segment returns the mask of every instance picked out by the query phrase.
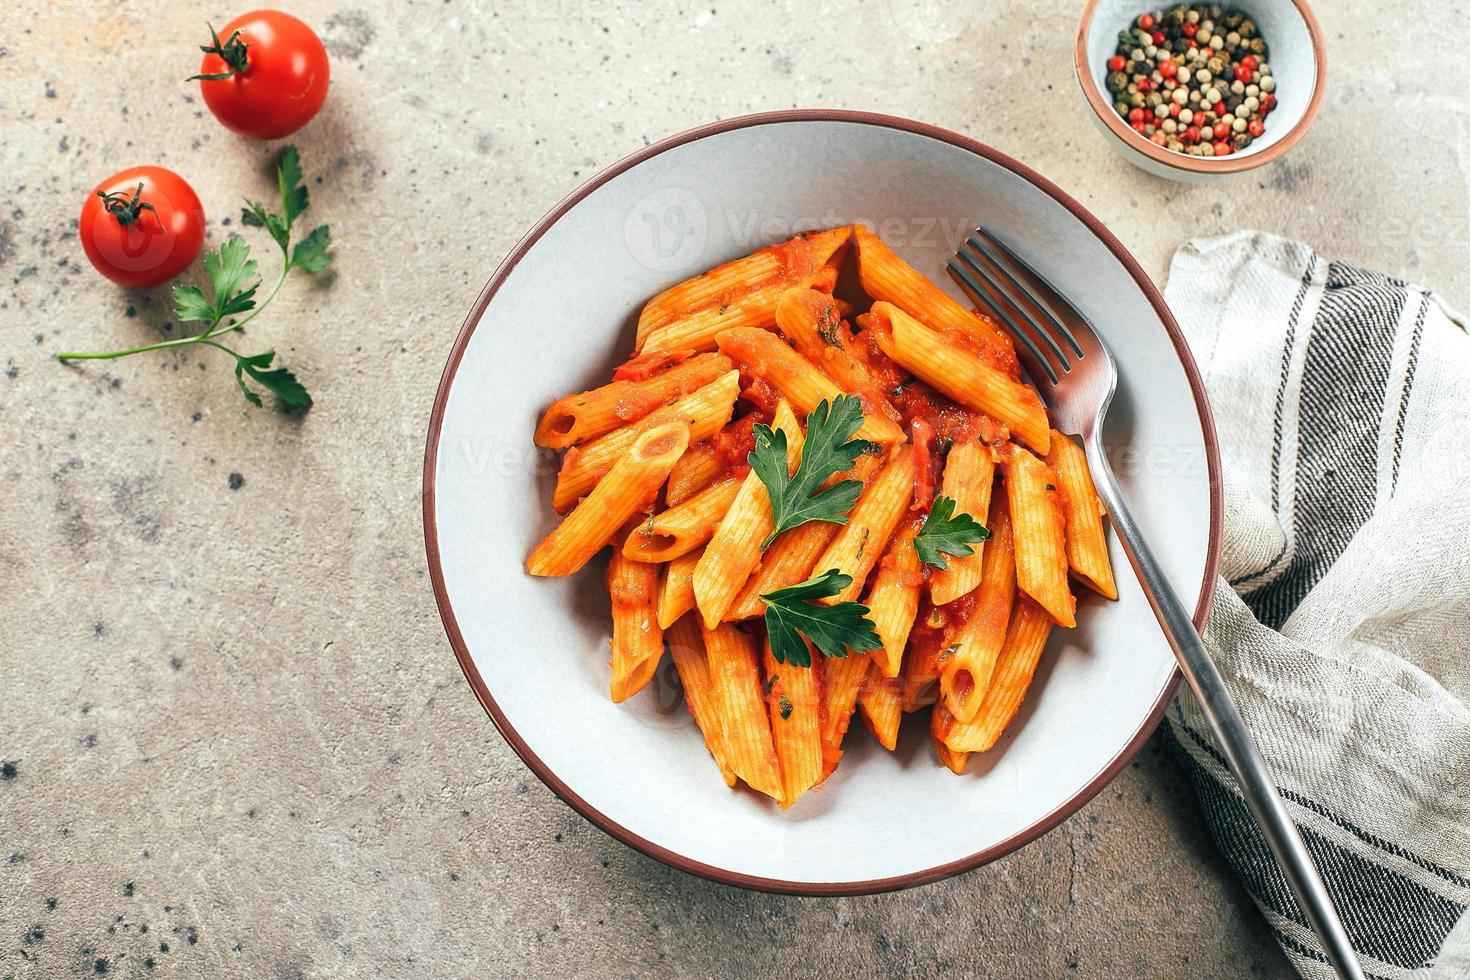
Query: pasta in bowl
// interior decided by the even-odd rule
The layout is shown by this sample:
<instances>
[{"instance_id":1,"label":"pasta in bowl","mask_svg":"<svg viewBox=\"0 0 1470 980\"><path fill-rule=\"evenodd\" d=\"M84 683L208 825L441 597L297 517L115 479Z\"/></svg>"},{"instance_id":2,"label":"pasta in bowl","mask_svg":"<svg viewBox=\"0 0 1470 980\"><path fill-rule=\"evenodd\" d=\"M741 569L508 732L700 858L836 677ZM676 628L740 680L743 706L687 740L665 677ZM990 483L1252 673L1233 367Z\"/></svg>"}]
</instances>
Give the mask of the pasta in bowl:
<instances>
[{"instance_id":1,"label":"pasta in bowl","mask_svg":"<svg viewBox=\"0 0 1470 980\"><path fill-rule=\"evenodd\" d=\"M1060 283L1107 337L1122 370L1107 436L1116 471L1178 589L1199 593L1202 623L1218 554L1218 465L1202 385L1163 300L1119 243L1060 189L988 147L920 123L849 112L789 112L724 121L654 145L598 175L540 221L497 269L454 343L431 417L425 458L424 519L430 577L451 644L470 685L511 748L572 808L621 841L674 866L736 885L807 894L863 893L932 881L1003 855L1057 825L1109 781L1155 727L1178 681L1173 658L1101 517L1088 507L1085 475L1004 350L939 274L954 244L980 219L1024 247L1027 260ZM765 723L725 725L726 715Z\"/></svg>"},{"instance_id":2,"label":"pasta in bowl","mask_svg":"<svg viewBox=\"0 0 1470 980\"><path fill-rule=\"evenodd\" d=\"M606 385L556 400L535 428L538 446L565 450L552 499L566 517L532 552L525 567L538 577L573 574L610 544L606 578L611 610L611 698L621 703L650 683L667 645L686 704L727 786L742 782L786 808L835 772L855 713L885 750L894 751L903 714L926 711L937 761L959 775L973 752L990 750L1018 710L1053 626L1077 625L1069 575L1109 600L1117 598L1097 497L1080 446L1049 426L1042 401L1021 378L1011 339L995 321L957 303L861 224L800 234L675 285L652 298L639 314L635 351ZM846 264L857 284L844 298L834 292Z\"/></svg>"}]
</instances>

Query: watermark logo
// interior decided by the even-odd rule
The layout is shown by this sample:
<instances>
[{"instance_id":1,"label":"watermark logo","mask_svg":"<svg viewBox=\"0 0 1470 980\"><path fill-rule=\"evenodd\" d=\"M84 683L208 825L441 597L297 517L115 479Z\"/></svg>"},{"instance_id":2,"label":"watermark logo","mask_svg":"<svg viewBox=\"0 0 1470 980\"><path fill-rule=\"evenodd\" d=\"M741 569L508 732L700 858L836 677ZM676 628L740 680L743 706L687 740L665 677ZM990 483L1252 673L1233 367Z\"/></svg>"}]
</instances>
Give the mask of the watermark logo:
<instances>
[{"instance_id":1,"label":"watermark logo","mask_svg":"<svg viewBox=\"0 0 1470 980\"><path fill-rule=\"evenodd\" d=\"M641 723L657 729L680 729L693 725L693 719L686 707L684 689L676 667L671 658L664 656L647 686L625 704L630 707L632 716Z\"/></svg>"},{"instance_id":2,"label":"watermark logo","mask_svg":"<svg viewBox=\"0 0 1470 980\"><path fill-rule=\"evenodd\" d=\"M898 29L918 43L942 43L958 37L967 26L970 19L970 4L953 2L946 0L887 0L888 14Z\"/></svg>"},{"instance_id":3,"label":"watermark logo","mask_svg":"<svg viewBox=\"0 0 1470 980\"><path fill-rule=\"evenodd\" d=\"M673 272L687 269L695 265L703 254L708 238L709 224L707 210L702 200L691 191L681 188L664 188L646 195L634 204L627 213L624 226L625 242L634 260L654 271Z\"/></svg>"}]
</instances>

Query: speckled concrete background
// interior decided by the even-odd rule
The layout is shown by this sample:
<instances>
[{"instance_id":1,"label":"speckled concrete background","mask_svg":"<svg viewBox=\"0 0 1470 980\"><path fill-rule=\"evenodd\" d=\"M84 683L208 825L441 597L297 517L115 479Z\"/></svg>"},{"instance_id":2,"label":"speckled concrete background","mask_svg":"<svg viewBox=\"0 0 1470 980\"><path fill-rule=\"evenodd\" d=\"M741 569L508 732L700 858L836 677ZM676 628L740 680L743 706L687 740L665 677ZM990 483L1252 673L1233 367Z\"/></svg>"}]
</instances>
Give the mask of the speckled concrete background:
<instances>
[{"instance_id":1,"label":"speckled concrete background","mask_svg":"<svg viewBox=\"0 0 1470 980\"><path fill-rule=\"evenodd\" d=\"M1332 43L1332 88L1314 133L1275 169L1213 188L1182 188L1143 176L1112 155L1084 117L1069 75L1076 2L746 4L703 6L653 3L304 0L291 6L327 39L336 72L326 110L299 138L318 221L329 221L341 245L330 283L292 282L250 338L277 347L318 399L302 421L246 407L221 362L186 353L64 369L54 352L146 341L169 327L165 291L122 292L93 275L76 240L75 217L91 183L126 165L156 161L186 174L205 203L216 243L242 194L268 194L267 149L222 131L185 83L206 18L220 24L234 9L69 0L8 5L0 25L0 106L6 199L0 211L0 409L5 435L0 481L0 977L109 976L896 975L1243 977L1289 974L1257 915L1210 847L1180 773L1155 742L1094 802L1044 840L978 872L909 892L843 901L755 895L689 878L631 852L583 822L536 781L494 732L454 664L428 590L418 510L423 429L448 344L484 279L521 231L579 180L652 139L713 118L793 104L858 107L924 118L994 143L1059 181L1113 228L1157 278L1182 238L1249 225L1300 236L1337 255L1437 285L1463 307L1468 289L1466 67L1447 6L1406 0L1387 20L1370 0L1339 0L1319 10Z\"/></svg>"}]
</instances>

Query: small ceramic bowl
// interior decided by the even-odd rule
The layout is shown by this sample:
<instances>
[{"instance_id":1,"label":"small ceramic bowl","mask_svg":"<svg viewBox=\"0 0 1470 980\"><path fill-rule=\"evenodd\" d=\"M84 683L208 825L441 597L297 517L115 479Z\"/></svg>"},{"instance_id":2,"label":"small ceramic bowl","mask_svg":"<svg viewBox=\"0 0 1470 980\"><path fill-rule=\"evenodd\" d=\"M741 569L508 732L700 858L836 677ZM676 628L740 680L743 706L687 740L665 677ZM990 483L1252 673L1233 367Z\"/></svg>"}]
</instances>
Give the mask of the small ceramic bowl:
<instances>
[{"instance_id":1,"label":"small ceramic bowl","mask_svg":"<svg viewBox=\"0 0 1470 980\"><path fill-rule=\"evenodd\" d=\"M1152 174L1176 180L1198 182L1215 180L1274 163L1303 136L1315 118L1324 93L1326 76L1326 53L1321 28L1305 0L1236 0L1221 5L1247 13L1258 25L1269 47L1269 63L1277 83L1277 106L1267 119L1265 133L1244 150L1219 158L1189 156L1156 145L1132 129L1116 111L1106 90L1106 62L1116 51L1116 38L1145 10L1160 9L1141 0L1088 0L1081 16L1075 49L1075 64L1078 82L1095 122L1111 144L1126 160Z\"/></svg>"}]
</instances>

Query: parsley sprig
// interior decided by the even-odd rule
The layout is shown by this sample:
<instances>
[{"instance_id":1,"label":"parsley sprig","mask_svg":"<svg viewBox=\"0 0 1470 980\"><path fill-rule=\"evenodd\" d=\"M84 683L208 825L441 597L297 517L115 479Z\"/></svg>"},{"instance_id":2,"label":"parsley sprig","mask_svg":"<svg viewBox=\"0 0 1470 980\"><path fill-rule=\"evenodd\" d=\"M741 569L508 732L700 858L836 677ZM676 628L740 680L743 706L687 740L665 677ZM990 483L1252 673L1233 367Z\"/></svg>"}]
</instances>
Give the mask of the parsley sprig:
<instances>
[{"instance_id":1,"label":"parsley sprig","mask_svg":"<svg viewBox=\"0 0 1470 980\"><path fill-rule=\"evenodd\" d=\"M972 545L987 540L991 532L966 512L955 513L956 501L948 496L937 496L934 501L921 529L915 537L913 543L921 562L941 570L949 567L945 556L966 557L974 553Z\"/></svg>"},{"instance_id":2,"label":"parsley sprig","mask_svg":"<svg viewBox=\"0 0 1470 980\"><path fill-rule=\"evenodd\" d=\"M807 429L799 466L793 475L787 464L787 440L784 432L759 423L753 429L755 448L748 456L749 465L766 488L771 503L773 529L760 546L764 552L780 533L813 520L845 525L863 484L850 478L818 492L820 485L833 475L850 469L857 457L870 449L869 442L852 438L864 423L859 398L843 394L830 403L824 398L807 417Z\"/></svg>"},{"instance_id":3,"label":"parsley sprig","mask_svg":"<svg viewBox=\"0 0 1470 980\"><path fill-rule=\"evenodd\" d=\"M808 668L811 662L807 639L826 657L845 657L849 651L864 652L879 649L882 645L872 620L868 618L869 608L859 602L847 601L829 605L816 601L838 595L852 583L852 577L832 568L801 583L761 595L765 604L765 619L772 655L777 662Z\"/></svg>"},{"instance_id":4,"label":"parsley sprig","mask_svg":"<svg viewBox=\"0 0 1470 980\"><path fill-rule=\"evenodd\" d=\"M309 409L313 400L293 374L286 367L271 367L275 357L274 349L257 354L243 354L219 342L218 337L243 328L271 302L293 268L312 275L326 269L332 260L329 226L318 226L292 247L292 235L297 218L307 209L309 199L295 146L287 146L277 164L277 182L282 210L273 213L257 202L247 199L241 223L265 228L282 251L282 270L265 296L257 301L261 280L256 276L257 266L247 241L233 234L218 248L205 253L203 265L210 284L210 297L197 284L173 287L174 315L179 322L200 322L207 325L197 334L116 351L57 354L61 361L111 359L152 351L198 344L224 352L234 359L236 381L246 399L256 406L264 404L260 393L247 382L247 378L273 393L284 408Z\"/></svg>"}]
</instances>

